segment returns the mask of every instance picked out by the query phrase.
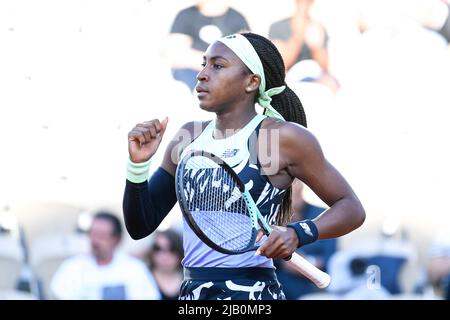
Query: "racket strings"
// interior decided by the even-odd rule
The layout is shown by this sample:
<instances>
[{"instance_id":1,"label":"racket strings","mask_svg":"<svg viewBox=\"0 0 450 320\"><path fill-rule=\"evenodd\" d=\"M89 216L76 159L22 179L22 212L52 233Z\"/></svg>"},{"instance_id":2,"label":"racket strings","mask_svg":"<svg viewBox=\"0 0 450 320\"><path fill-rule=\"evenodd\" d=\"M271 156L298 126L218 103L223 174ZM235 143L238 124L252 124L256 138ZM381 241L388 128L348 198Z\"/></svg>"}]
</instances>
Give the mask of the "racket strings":
<instances>
[{"instance_id":1,"label":"racket strings","mask_svg":"<svg viewBox=\"0 0 450 320\"><path fill-rule=\"evenodd\" d=\"M198 156L190 158L186 165L186 170L183 179L184 190L188 204L189 210L198 228L213 242L217 245L227 250L236 251L244 250L253 245L253 226L247 206L237 185L233 178L226 170L210 159L205 157Z\"/></svg>"}]
</instances>

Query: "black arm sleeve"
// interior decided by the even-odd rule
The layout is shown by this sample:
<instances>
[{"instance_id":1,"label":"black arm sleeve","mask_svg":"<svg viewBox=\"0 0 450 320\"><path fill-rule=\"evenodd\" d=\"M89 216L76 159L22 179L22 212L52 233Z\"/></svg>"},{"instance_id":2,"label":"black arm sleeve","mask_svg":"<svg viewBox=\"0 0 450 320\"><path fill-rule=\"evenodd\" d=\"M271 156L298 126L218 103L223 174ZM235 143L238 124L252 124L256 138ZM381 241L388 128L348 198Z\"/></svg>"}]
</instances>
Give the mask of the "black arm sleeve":
<instances>
[{"instance_id":1,"label":"black arm sleeve","mask_svg":"<svg viewBox=\"0 0 450 320\"><path fill-rule=\"evenodd\" d=\"M160 224L176 203L175 178L166 171L160 167L152 176L148 182L137 183L133 183L127 180L123 200L123 211L125 223L128 232L133 239L137 240L145 237L152 233Z\"/></svg>"}]
</instances>

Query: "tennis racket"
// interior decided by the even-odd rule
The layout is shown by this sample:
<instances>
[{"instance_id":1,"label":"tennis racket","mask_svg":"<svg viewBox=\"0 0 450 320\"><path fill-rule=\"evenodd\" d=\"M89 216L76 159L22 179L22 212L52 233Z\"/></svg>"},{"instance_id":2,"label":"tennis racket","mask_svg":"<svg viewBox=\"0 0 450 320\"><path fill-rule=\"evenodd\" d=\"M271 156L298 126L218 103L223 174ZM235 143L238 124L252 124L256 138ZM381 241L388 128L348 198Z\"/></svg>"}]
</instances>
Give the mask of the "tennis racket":
<instances>
[{"instance_id":1,"label":"tennis racket","mask_svg":"<svg viewBox=\"0 0 450 320\"><path fill-rule=\"evenodd\" d=\"M176 176L176 193L183 214L190 227L201 240L213 249L225 254L240 254L258 249L256 242L258 229L262 230L267 237L271 231L270 227L259 211L254 201L243 183L233 169L217 156L204 151L189 151L181 160L177 167ZM328 274L320 270L296 253L293 253L291 257L286 258L299 272L308 278L320 288L326 288L332 280Z\"/></svg>"}]
</instances>

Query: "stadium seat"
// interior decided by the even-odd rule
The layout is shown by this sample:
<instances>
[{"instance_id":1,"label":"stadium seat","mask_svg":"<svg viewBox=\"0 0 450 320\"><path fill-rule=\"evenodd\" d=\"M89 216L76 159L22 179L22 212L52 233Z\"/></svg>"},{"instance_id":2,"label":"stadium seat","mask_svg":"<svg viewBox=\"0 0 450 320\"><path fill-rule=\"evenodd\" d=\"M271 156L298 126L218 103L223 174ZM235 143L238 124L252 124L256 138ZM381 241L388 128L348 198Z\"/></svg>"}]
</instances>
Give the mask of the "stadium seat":
<instances>
[{"instance_id":1,"label":"stadium seat","mask_svg":"<svg viewBox=\"0 0 450 320\"><path fill-rule=\"evenodd\" d=\"M51 298L49 288L50 283L53 276L57 269L64 260L75 255L89 252L89 241L86 235L81 233L74 233L70 234L55 234L43 236L36 238L31 245L30 252L30 262L34 273L41 286L43 297L44 299Z\"/></svg>"}]
</instances>

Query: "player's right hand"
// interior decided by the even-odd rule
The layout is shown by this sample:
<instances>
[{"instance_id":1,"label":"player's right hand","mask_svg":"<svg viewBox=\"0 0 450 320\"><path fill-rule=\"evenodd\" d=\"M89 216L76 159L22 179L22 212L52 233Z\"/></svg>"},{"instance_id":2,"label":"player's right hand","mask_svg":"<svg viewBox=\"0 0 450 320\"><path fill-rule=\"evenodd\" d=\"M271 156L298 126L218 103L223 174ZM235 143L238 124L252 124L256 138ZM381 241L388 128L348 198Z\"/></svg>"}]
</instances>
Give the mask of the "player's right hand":
<instances>
[{"instance_id":1,"label":"player's right hand","mask_svg":"<svg viewBox=\"0 0 450 320\"><path fill-rule=\"evenodd\" d=\"M156 152L160 144L167 126L168 120L168 116L161 121L161 122L157 119L152 120L137 124L128 134L128 149L131 161L138 163L144 162L151 158Z\"/></svg>"}]
</instances>

